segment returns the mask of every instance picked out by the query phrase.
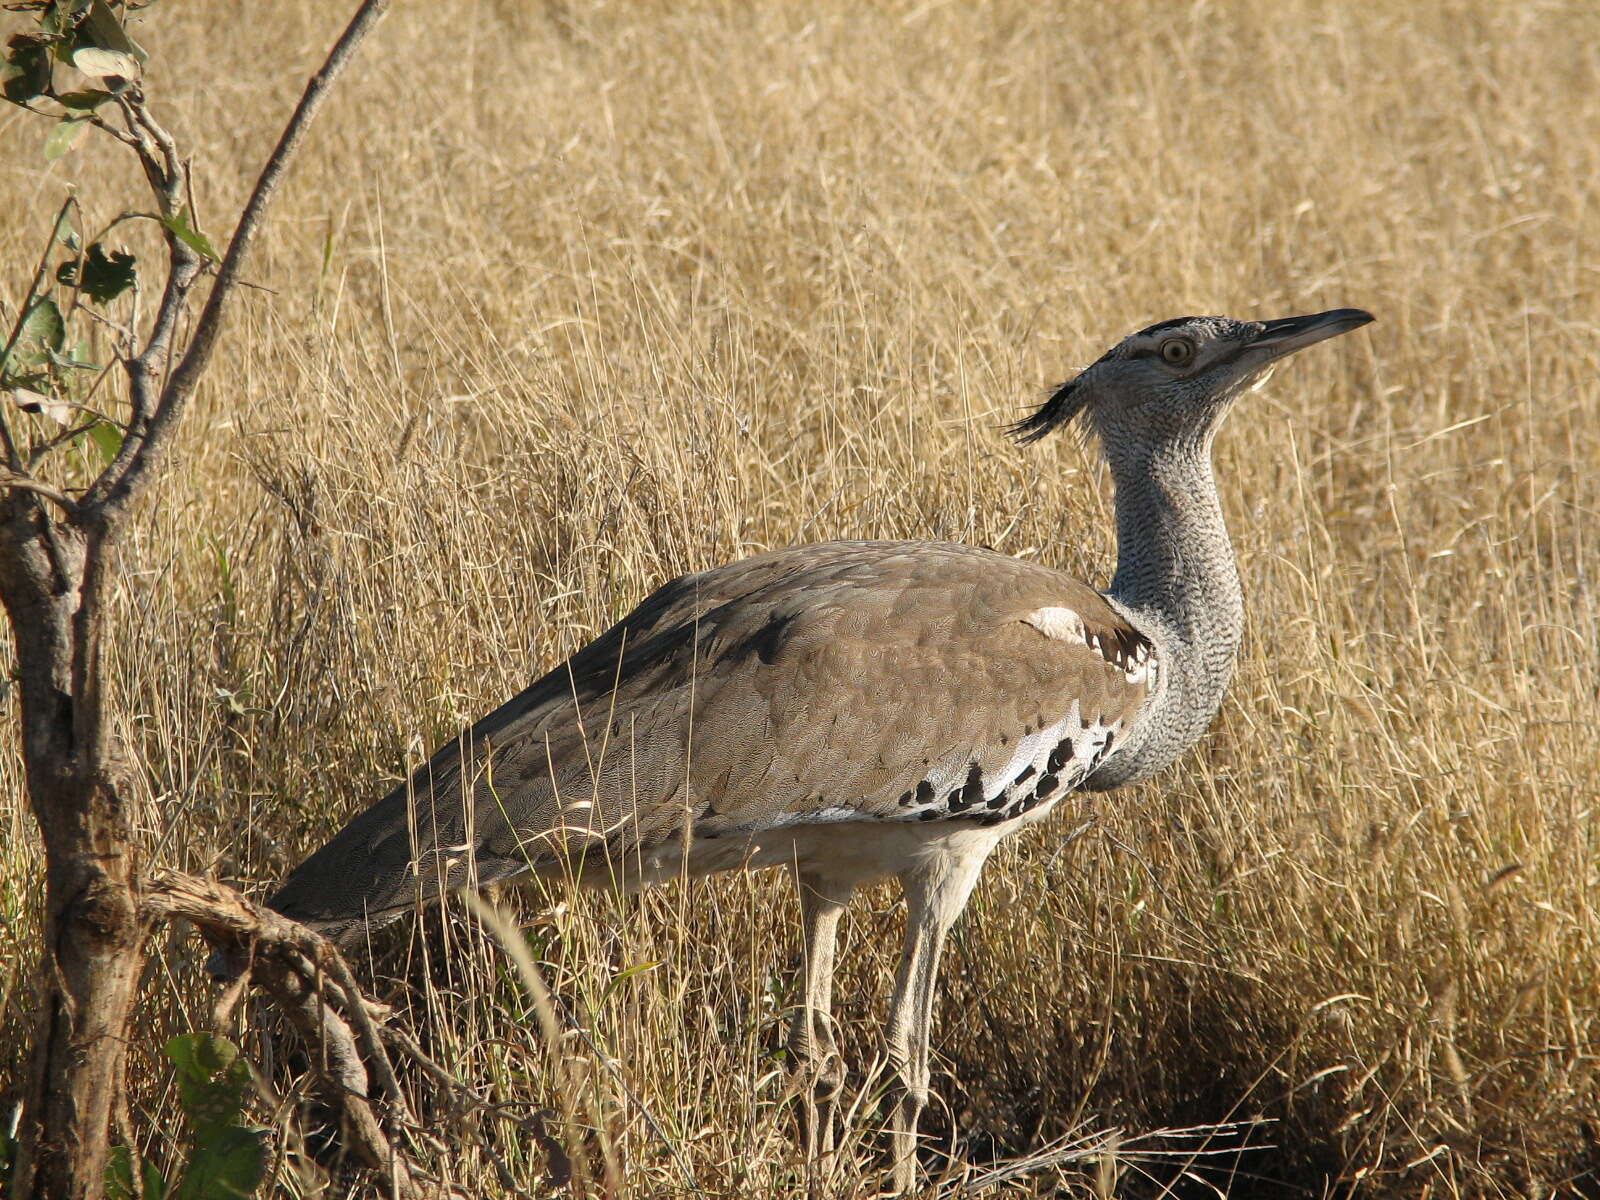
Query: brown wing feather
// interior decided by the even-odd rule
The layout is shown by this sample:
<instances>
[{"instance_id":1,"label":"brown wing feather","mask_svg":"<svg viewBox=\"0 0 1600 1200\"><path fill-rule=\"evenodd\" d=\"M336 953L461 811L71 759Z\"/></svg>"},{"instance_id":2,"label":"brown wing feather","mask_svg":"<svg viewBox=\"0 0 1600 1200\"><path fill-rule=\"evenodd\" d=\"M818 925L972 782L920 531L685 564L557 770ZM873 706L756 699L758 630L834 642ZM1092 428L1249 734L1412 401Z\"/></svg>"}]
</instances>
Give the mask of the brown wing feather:
<instances>
[{"instance_id":1,"label":"brown wing feather","mask_svg":"<svg viewBox=\"0 0 1600 1200\"><path fill-rule=\"evenodd\" d=\"M588 849L612 855L655 845L692 825L709 833L824 817L903 818L901 798L930 778L958 785L974 768L987 777L1005 766L1019 740L1062 718L1075 701L1083 715L1128 725L1142 708L1146 689L1124 670L1139 637L1092 588L1054 570L977 549L942 544L846 542L780 551L670 582L569 660L442 748L405 784L361 814L292 874L270 902L279 911L332 928L400 911L426 892L499 878ZM1071 608L1103 649L1044 636L1023 619L1045 605Z\"/></svg>"}]
</instances>

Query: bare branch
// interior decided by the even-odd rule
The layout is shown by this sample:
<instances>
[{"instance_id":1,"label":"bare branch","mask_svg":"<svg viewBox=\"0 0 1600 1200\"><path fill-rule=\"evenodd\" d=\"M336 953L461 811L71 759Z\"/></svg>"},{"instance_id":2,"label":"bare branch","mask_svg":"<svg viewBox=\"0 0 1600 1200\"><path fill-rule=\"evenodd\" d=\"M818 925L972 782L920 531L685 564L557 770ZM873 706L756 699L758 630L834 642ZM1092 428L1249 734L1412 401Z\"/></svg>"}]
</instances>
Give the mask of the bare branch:
<instances>
[{"instance_id":1,"label":"bare branch","mask_svg":"<svg viewBox=\"0 0 1600 1200\"><path fill-rule=\"evenodd\" d=\"M156 868L146 880L145 906L151 917L161 919L184 918L220 937L239 942L261 939L276 945L293 947L314 962L319 959L326 940L310 929L250 901L234 890L216 882L203 880L167 868Z\"/></svg>"},{"instance_id":2,"label":"bare branch","mask_svg":"<svg viewBox=\"0 0 1600 1200\"><path fill-rule=\"evenodd\" d=\"M15 489L34 493L55 503L69 515L76 515L79 509L79 503L52 486L25 474L20 473L0 472L0 489Z\"/></svg>"},{"instance_id":3,"label":"bare branch","mask_svg":"<svg viewBox=\"0 0 1600 1200\"><path fill-rule=\"evenodd\" d=\"M343 1111L346 1128L360 1157L384 1177L385 1192L403 1200L421 1197L410 1162L386 1137L366 1096L366 1073L356 1051L354 1038L344 1020L320 998L310 983L291 970L263 970L258 966L255 976L293 1023L316 1062L319 1049L327 1061L317 1067L325 1089Z\"/></svg>"},{"instance_id":4,"label":"bare branch","mask_svg":"<svg viewBox=\"0 0 1600 1200\"><path fill-rule=\"evenodd\" d=\"M348 64L362 41L387 10L390 0L364 0L318 72L308 82L297 107L264 168L239 219L222 264L186 352L166 383L146 424L137 419L117 458L84 497L84 507L93 521L105 526L115 519L147 481L154 466L167 451L187 403L203 375L223 329L227 305L273 197L317 112L325 101L333 82Z\"/></svg>"},{"instance_id":5,"label":"bare branch","mask_svg":"<svg viewBox=\"0 0 1600 1200\"><path fill-rule=\"evenodd\" d=\"M142 89L132 89L122 97L123 107L131 128L154 144L159 153L160 178L164 181L160 191L162 196L164 213L169 216L177 212L181 201L187 192L188 176L174 136L151 115L145 104Z\"/></svg>"},{"instance_id":6,"label":"bare branch","mask_svg":"<svg viewBox=\"0 0 1600 1200\"><path fill-rule=\"evenodd\" d=\"M92 127L102 131L127 146L137 151L141 149L141 145L139 141L134 135L123 129L118 128L94 113L90 113L88 119Z\"/></svg>"},{"instance_id":7,"label":"bare branch","mask_svg":"<svg viewBox=\"0 0 1600 1200\"><path fill-rule=\"evenodd\" d=\"M396 1199L420 1196L423 1176L378 1119L407 1114L375 1017L327 940L215 886L177 876L143 878L128 808L117 793L102 705L101 649L107 585L119 569L111 548L129 502L154 475L219 340L227 304L277 187L331 84L385 9L389 0L361 0L355 15L302 96L240 217L212 290L182 354L189 298L212 256L176 218L192 205L188 168L173 138L154 120L137 88L115 98L126 131L95 121L133 150L157 199L169 256L162 297L140 345L142 294L136 288L126 329L106 323L122 341L116 356L130 382L131 422L117 454L85 495L76 499L30 475L21 464L41 438L13 439L6 409L0 407L0 588L14 630L28 789L46 854L39 1015L11 1184L16 1194L88 1197L103 1192L111 1126L123 1101L128 1026L137 997L151 923L165 916L187 916L219 943L242 938L256 949L250 977L274 995L313 1052L322 1088L343 1113L347 1137ZM26 367L60 368L58 315L41 300L62 222L75 202L69 197L58 217L5 346L30 338ZM80 286L63 316L75 317L87 293ZM47 42L58 49L68 31L52 26ZM371 1072L375 1072L385 1098L369 1095ZM66 521L44 507L46 499L66 512ZM80 250L76 269L81 283L86 260Z\"/></svg>"},{"instance_id":8,"label":"bare branch","mask_svg":"<svg viewBox=\"0 0 1600 1200\"><path fill-rule=\"evenodd\" d=\"M150 117L143 104L142 91L135 89L117 95L116 101L143 169L152 188L162 200L164 209L170 205L174 191L168 168L178 162L175 152L169 154L164 151L172 146L172 139ZM166 139L167 147L161 146L157 132Z\"/></svg>"},{"instance_id":9,"label":"bare branch","mask_svg":"<svg viewBox=\"0 0 1600 1200\"><path fill-rule=\"evenodd\" d=\"M416 1124L401 1090L378 1029L366 1004L364 995L341 955L334 952L326 956L326 965L347 996L349 1014L359 1036L363 1054L389 1102L396 1121L408 1124Z\"/></svg>"},{"instance_id":10,"label":"bare branch","mask_svg":"<svg viewBox=\"0 0 1600 1200\"><path fill-rule=\"evenodd\" d=\"M169 232L167 236L171 265L155 320L143 350L124 364L130 385L130 430L142 430L160 405L154 383L162 371L161 363L187 303L187 297L203 266L199 254ZM96 483L96 487L119 477L132 461L139 443L133 442L133 449L119 455Z\"/></svg>"}]
</instances>

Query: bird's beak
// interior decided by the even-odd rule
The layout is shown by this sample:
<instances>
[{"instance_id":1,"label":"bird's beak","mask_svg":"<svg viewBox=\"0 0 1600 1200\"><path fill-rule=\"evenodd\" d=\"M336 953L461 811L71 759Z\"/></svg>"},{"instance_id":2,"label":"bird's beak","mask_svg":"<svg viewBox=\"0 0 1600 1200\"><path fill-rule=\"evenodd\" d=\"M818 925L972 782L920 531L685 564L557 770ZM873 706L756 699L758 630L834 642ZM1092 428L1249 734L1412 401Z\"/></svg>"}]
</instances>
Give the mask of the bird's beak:
<instances>
[{"instance_id":1,"label":"bird's beak","mask_svg":"<svg viewBox=\"0 0 1600 1200\"><path fill-rule=\"evenodd\" d=\"M1248 352L1259 355L1264 361L1273 361L1318 342L1350 331L1372 322L1375 318L1363 309L1343 308L1310 315L1291 317L1264 322L1261 333L1247 347Z\"/></svg>"}]
</instances>

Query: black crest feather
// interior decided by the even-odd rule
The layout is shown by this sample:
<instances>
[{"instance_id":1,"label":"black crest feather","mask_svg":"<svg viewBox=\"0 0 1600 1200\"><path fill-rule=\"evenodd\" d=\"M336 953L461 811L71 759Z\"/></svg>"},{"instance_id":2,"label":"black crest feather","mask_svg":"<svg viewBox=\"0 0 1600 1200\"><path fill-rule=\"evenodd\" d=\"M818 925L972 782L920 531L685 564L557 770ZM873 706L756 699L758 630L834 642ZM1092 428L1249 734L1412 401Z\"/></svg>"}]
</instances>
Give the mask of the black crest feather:
<instances>
[{"instance_id":1,"label":"black crest feather","mask_svg":"<svg viewBox=\"0 0 1600 1200\"><path fill-rule=\"evenodd\" d=\"M1080 388L1078 377L1060 386L1039 409L1008 427L1007 433L1021 444L1028 444L1036 441L1058 428L1071 423L1085 408L1088 398L1084 389Z\"/></svg>"}]
</instances>

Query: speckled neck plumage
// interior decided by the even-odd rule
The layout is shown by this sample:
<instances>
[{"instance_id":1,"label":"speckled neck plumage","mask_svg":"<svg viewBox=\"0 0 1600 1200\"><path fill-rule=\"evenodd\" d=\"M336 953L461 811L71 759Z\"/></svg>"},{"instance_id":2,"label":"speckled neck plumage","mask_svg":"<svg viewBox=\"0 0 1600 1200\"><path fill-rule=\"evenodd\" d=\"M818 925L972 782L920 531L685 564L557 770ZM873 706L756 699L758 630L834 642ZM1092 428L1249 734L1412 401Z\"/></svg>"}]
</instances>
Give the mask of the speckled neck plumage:
<instances>
[{"instance_id":1,"label":"speckled neck plumage","mask_svg":"<svg viewBox=\"0 0 1600 1200\"><path fill-rule=\"evenodd\" d=\"M1187 441L1118 447L1107 455L1115 482L1119 563L1107 597L1156 645L1162 673L1161 686L1136 734L1092 776L1085 786L1098 791L1144 780L1171 763L1202 736L1215 716L1232 675L1244 628L1243 598L1234 556L1223 518L1211 464L1211 437Z\"/></svg>"}]
</instances>

